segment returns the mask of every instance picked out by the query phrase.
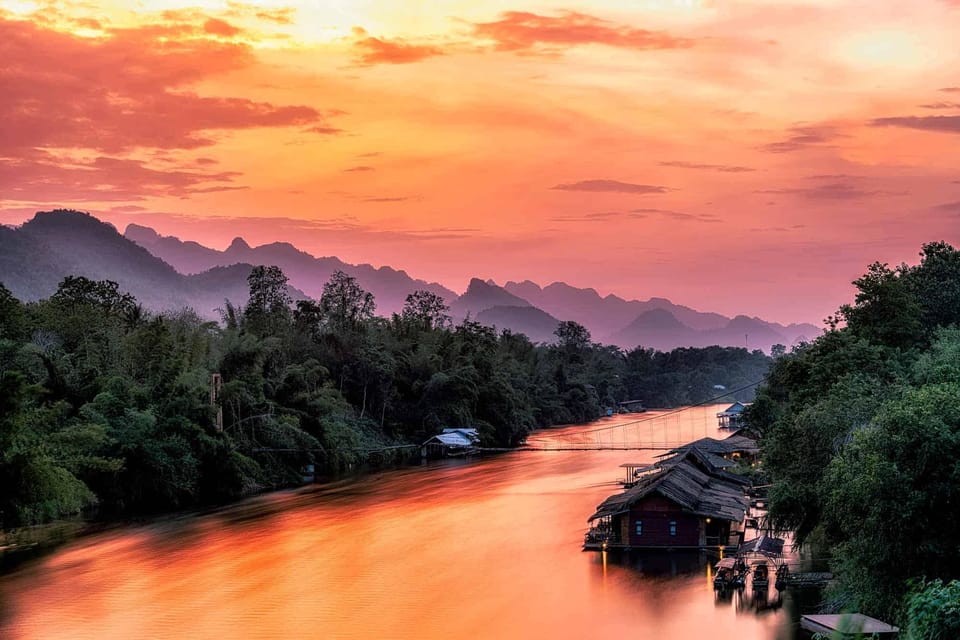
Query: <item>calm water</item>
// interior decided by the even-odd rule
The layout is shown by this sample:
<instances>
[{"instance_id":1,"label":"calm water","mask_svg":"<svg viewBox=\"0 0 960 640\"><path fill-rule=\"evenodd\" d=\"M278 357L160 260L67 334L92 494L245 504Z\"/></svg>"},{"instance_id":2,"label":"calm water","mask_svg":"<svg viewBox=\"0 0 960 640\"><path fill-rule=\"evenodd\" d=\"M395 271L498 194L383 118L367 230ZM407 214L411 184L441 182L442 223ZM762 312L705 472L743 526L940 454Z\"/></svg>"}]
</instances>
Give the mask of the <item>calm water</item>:
<instances>
[{"instance_id":1,"label":"calm water","mask_svg":"<svg viewBox=\"0 0 960 640\"><path fill-rule=\"evenodd\" d=\"M260 497L216 513L173 519L85 538L0 579L0 639L248 638L532 638L781 639L793 638L787 608L757 607L747 594L717 601L701 554L646 553L624 560L579 551L589 514L613 490L621 462L651 460L657 452L633 451L517 452L475 461L446 462ZM593 425L546 431L530 439L531 444L630 439L670 441L717 434L713 406L650 420L655 414L615 417ZM587 436L585 430L639 419L647 422Z\"/></svg>"}]
</instances>

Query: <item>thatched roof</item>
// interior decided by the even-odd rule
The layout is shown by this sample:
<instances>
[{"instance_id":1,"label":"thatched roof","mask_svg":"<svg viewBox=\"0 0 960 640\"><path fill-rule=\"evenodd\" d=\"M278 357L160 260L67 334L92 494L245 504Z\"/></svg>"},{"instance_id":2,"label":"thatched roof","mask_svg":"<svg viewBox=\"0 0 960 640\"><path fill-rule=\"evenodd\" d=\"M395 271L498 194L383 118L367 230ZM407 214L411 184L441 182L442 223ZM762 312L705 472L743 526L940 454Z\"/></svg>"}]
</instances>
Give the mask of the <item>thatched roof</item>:
<instances>
[{"instance_id":1,"label":"thatched roof","mask_svg":"<svg viewBox=\"0 0 960 640\"><path fill-rule=\"evenodd\" d=\"M663 466L639 480L637 484L623 492L609 497L600 505L590 521L606 516L627 512L633 504L652 494L658 494L681 507L686 512L701 516L736 521L742 521L748 506L742 486L705 473L685 458Z\"/></svg>"}]
</instances>

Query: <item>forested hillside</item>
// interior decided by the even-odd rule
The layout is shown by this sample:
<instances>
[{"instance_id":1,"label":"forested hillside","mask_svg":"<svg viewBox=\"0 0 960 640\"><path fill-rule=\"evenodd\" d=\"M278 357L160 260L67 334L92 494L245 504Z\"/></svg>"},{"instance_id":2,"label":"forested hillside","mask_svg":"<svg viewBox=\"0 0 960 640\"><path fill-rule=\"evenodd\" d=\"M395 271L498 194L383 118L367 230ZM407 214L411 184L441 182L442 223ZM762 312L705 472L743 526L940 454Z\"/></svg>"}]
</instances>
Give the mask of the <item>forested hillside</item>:
<instances>
[{"instance_id":1,"label":"forested hillside","mask_svg":"<svg viewBox=\"0 0 960 640\"><path fill-rule=\"evenodd\" d=\"M394 463L398 459L369 451L400 444L419 443L445 426L477 426L484 445L516 446L536 427L593 420L625 398L656 405L698 402L716 395L714 384L732 389L761 378L770 364L765 354L732 348L680 349L667 354L593 344L589 332L575 322L560 322L555 345L535 345L524 335L494 330L469 320L453 326L442 298L426 290L410 294L402 311L388 319L374 315L376 300L349 275L336 271L318 299L292 303L285 275L279 268L259 266L249 272L249 298L242 306L224 301L222 322L207 322L191 310L153 316L115 283L68 276L49 299L24 304L0 286L0 509L5 527L34 523L98 505L103 513L155 511L226 500L256 491L300 482L302 466L313 463L327 476L368 462ZM211 375L223 377L219 400L211 404ZM222 409L222 432L217 427L217 408Z\"/></svg>"},{"instance_id":2,"label":"forested hillside","mask_svg":"<svg viewBox=\"0 0 960 640\"><path fill-rule=\"evenodd\" d=\"M777 527L796 531L796 541L830 552L841 584L830 596L834 609L857 610L919 629L929 615L947 626L937 636L929 629L909 637L960 637L960 582L947 587L936 581L960 579L960 344L960 252L944 242L924 245L919 266L874 264L854 283L859 291L853 303L840 308L825 335L777 360L747 419L762 435L765 468L774 480L769 514Z\"/></svg>"}]
</instances>

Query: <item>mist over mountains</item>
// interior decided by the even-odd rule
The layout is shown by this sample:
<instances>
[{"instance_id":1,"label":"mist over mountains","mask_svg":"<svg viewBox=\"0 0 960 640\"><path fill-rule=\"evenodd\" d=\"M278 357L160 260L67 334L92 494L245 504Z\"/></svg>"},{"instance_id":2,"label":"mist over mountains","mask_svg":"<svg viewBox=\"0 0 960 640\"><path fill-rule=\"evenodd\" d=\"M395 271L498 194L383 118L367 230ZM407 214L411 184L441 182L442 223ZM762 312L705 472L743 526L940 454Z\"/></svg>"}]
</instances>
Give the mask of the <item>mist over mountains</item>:
<instances>
[{"instance_id":1,"label":"mist over mountains","mask_svg":"<svg viewBox=\"0 0 960 640\"><path fill-rule=\"evenodd\" d=\"M443 297L455 322L469 318L493 327L526 334L534 342L552 342L554 329L561 320L573 320L587 327L596 341L631 348L641 346L663 350L686 346L735 346L768 351L773 344L789 345L818 336L821 330L812 324L783 325L741 315L731 318L715 313L703 312L659 298L627 300L614 295L600 296L593 288L580 289L558 281L544 287L530 281L507 282L503 287L490 280L472 279L462 296L437 283L413 278L401 269L348 264L333 256L315 257L286 242L253 247L238 237L223 251L158 233L149 227L130 224L122 236L114 227L87 214L62 210L40 213L18 228L0 226L0 280L22 301L48 298L67 274L115 281L152 311L191 307L204 317L216 318L226 299L241 306L247 299L247 276L253 265L277 265L288 275L293 299L319 298L330 275L338 269L348 273L376 297L378 315L399 312L408 294L425 289Z\"/></svg>"}]
</instances>

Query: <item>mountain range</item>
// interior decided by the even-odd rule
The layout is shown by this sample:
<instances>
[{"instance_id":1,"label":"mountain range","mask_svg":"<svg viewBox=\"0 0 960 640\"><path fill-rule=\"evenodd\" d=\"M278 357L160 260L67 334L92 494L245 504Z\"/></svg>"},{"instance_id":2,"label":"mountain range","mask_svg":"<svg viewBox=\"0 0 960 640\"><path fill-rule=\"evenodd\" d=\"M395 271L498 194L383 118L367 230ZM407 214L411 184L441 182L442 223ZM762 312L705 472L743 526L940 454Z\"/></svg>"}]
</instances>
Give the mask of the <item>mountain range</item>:
<instances>
[{"instance_id":1,"label":"mountain range","mask_svg":"<svg viewBox=\"0 0 960 640\"><path fill-rule=\"evenodd\" d=\"M400 269L347 264L336 257L315 257L286 242L253 247L238 237L223 251L161 234L146 226L130 224L122 236L113 226L84 213L61 210L41 213L17 228L0 226L0 280L22 301L49 297L66 274L113 280L152 310L192 307L203 316L214 318L225 299L243 305L248 295L246 278L252 265L278 265L289 278L293 299L319 298L330 274L339 269L355 277L362 287L374 294L380 316L399 312L408 293L426 289L444 298L455 321L470 318L484 324L523 333L536 342L552 342L553 332L561 320L575 320L589 329L595 340L628 348L640 345L665 350L681 346L725 345L767 350L775 343L787 345L818 336L820 329L810 324L783 325L741 315L732 318L679 305L662 298L627 300L614 295L600 296L595 289L573 287L559 281L544 287L530 281L508 282L502 286L490 280L472 279L462 296L440 284L416 279Z\"/></svg>"}]
</instances>

